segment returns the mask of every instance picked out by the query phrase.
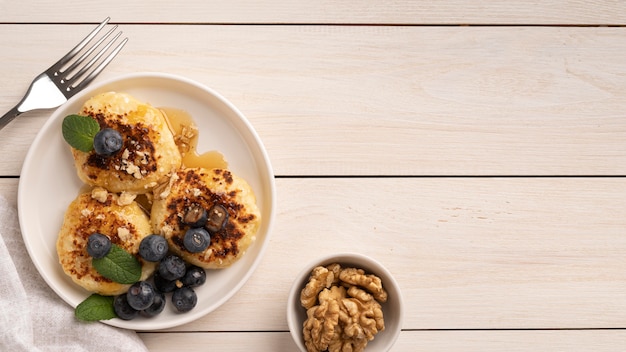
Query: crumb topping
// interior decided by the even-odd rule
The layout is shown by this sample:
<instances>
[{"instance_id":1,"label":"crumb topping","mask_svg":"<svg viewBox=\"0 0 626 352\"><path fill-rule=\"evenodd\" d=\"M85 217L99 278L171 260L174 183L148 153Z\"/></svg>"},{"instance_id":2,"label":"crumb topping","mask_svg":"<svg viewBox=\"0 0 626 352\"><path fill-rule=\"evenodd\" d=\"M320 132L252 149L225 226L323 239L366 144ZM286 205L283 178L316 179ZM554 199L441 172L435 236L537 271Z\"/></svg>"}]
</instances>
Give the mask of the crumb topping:
<instances>
[{"instance_id":1,"label":"crumb topping","mask_svg":"<svg viewBox=\"0 0 626 352\"><path fill-rule=\"evenodd\" d=\"M134 201L137 196L137 194L133 192L129 192L123 191L119 196L117 200L117 204L121 206L129 205L130 204Z\"/></svg>"},{"instance_id":2,"label":"crumb topping","mask_svg":"<svg viewBox=\"0 0 626 352\"><path fill-rule=\"evenodd\" d=\"M101 203L105 203L107 201L108 197L108 191L103 188L97 187L93 189L91 193L91 197Z\"/></svg>"}]
</instances>

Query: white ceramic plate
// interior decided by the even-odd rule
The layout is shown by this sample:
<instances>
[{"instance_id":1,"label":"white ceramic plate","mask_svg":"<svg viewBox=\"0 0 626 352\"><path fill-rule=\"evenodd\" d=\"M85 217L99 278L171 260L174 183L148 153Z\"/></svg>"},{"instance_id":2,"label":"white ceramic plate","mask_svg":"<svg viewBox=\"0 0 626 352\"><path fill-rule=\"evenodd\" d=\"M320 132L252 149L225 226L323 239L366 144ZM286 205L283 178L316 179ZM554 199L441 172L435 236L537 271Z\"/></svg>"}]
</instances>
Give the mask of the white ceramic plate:
<instances>
[{"instance_id":1,"label":"white ceramic plate","mask_svg":"<svg viewBox=\"0 0 626 352\"><path fill-rule=\"evenodd\" d=\"M62 271L56 251L56 241L66 208L77 195L83 185L76 175L70 151L61 134L61 122L66 115L76 113L87 99L96 94L107 91L126 92L154 106L180 109L189 112L200 129L198 152L217 150L225 156L229 169L249 182L255 192L263 221L256 240L243 257L228 269L207 271L207 283L197 289L198 304L191 312L177 314L169 302L163 313L153 318L142 317L129 321L114 319L103 322L118 327L137 330L151 330L169 328L190 322L214 310L234 295L244 284L258 265L269 241L270 227L273 221L275 205L275 189L273 172L266 152L258 136L246 118L230 103L209 88L186 78L160 73L139 73L121 77L92 86L76 95L53 113L36 137L25 159L21 173L18 194L18 208L21 230L30 257L46 282L61 298L74 307L87 297L90 293L76 285Z\"/></svg>"}]
</instances>

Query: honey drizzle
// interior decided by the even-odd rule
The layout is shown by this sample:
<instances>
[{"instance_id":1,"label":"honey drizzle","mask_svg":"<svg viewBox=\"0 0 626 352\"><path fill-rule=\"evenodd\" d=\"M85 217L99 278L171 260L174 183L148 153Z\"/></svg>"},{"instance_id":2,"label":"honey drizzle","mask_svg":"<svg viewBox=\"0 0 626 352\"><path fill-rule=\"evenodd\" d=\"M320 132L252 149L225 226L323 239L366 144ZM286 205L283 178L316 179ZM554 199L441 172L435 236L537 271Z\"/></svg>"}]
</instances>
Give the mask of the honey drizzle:
<instances>
[{"instance_id":1,"label":"honey drizzle","mask_svg":"<svg viewBox=\"0 0 626 352\"><path fill-rule=\"evenodd\" d=\"M174 136L182 156L182 165L189 168L204 168L208 169L217 168L221 168L225 169L228 165L223 155L218 151L208 151L201 154L197 152L197 145L199 138L199 132L193 119L190 114L180 109L161 107L160 109L166 118L168 125ZM186 129L191 129L195 130L194 136L187 142L181 143L185 138L184 134Z\"/></svg>"}]
</instances>

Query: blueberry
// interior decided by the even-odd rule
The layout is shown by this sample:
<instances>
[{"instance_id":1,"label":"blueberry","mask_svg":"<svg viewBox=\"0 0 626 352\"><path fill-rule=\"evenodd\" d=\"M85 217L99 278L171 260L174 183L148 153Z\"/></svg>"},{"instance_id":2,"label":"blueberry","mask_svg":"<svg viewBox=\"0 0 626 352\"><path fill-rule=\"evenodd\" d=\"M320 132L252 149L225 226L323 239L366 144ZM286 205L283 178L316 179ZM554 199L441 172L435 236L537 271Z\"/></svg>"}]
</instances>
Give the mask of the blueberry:
<instances>
[{"instance_id":1,"label":"blueberry","mask_svg":"<svg viewBox=\"0 0 626 352\"><path fill-rule=\"evenodd\" d=\"M167 241L164 237L157 235L153 234L146 237L140 242L139 251L140 256L145 260L151 262L157 262L164 258L168 251L169 247Z\"/></svg>"},{"instance_id":2,"label":"blueberry","mask_svg":"<svg viewBox=\"0 0 626 352\"><path fill-rule=\"evenodd\" d=\"M185 276L181 279L182 285L190 287L195 287L203 285L206 281L206 273L204 269L197 266L192 266L187 269Z\"/></svg>"},{"instance_id":3,"label":"blueberry","mask_svg":"<svg viewBox=\"0 0 626 352\"><path fill-rule=\"evenodd\" d=\"M163 279L170 280L175 280L181 278L185 275L186 265L182 258L178 256L174 255L169 255L159 262L158 269L158 273Z\"/></svg>"},{"instance_id":4,"label":"blueberry","mask_svg":"<svg viewBox=\"0 0 626 352\"><path fill-rule=\"evenodd\" d=\"M98 233L92 233L88 238L87 247L87 251L90 256L94 258L98 259L102 258L107 255L110 250L112 245L110 239L106 236L102 234Z\"/></svg>"},{"instance_id":5,"label":"blueberry","mask_svg":"<svg viewBox=\"0 0 626 352\"><path fill-rule=\"evenodd\" d=\"M122 148L123 140L121 134L117 131L111 128L104 128L97 133L94 138L93 145L95 152L99 155L106 156L110 156L118 152Z\"/></svg>"},{"instance_id":6,"label":"blueberry","mask_svg":"<svg viewBox=\"0 0 626 352\"><path fill-rule=\"evenodd\" d=\"M166 299L164 293L159 292L155 291L154 299L152 305L151 305L143 311L144 314L150 317L156 316L157 315L162 312L164 308L166 303Z\"/></svg>"},{"instance_id":7,"label":"blueberry","mask_svg":"<svg viewBox=\"0 0 626 352\"><path fill-rule=\"evenodd\" d=\"M207 230L203 228L192 228L187 230L183 239L183 245L189 252L194 253L202 252L209 246L210 242L210 236Z\"/></svg>"},{"instance_id":8,"label":"blueberry","mask_svg":"<svg viewBox=\"0 0 626 352\"><path fill-rule=\"evenodd\" d=\"M114 298L114 310L116 314L120 319L125 320L131 320L135 318L139 315L139 311L131 307L128 302L126 294L122 294Z\"/></svg>"},{"instance_id":9,"label":"blueberry","mask_svg":"<svg viewBox=\"0 0 626 352\"><path fill-rule=\"evenodd\" d=\"M197 302L197 296L195 292L192 288L188 287L183 287L174 291L172 295L172 302L176 309L180 312L188 312L196 306Z\"/></svg>"},{"instance_id":10,"label":"blueberry","mask_svg":"<svg viewBox=\"0 0 626 352\"><path fill-rule=\"evenodd\" d=\"M193 204L187 208L185 212L182 220L184 224L193 227L203 227L206 223L208 218L208 214L206 210L197 204Z\"/></svg>"},{"instance_id":11,"label":"blueberry","mask_svg":"<svg viewBox=\"0 0 626 352\"><path fill-rule=\"evenodd\" d=\"M164 293L169 293L174 291L179 286L183 287L182 286L182 282L180 282L177 279L171 280L164 279L163 277L156 272L153 276L154 287L158 291Z\"/></svg>"},{"instance_id":12,"label":"blueberry","mask_svg":"<svg viewBox=\"0 0 626 352\"><path fill-rule=\"evenodd\" d=\"M155 290L151 284L145 281L139 281L130 286L129 290L127 292L127 300L129 305L134 309L140 311L145 309L151 306L153 302L155 294Z\"/></svg>"}]
</instances>

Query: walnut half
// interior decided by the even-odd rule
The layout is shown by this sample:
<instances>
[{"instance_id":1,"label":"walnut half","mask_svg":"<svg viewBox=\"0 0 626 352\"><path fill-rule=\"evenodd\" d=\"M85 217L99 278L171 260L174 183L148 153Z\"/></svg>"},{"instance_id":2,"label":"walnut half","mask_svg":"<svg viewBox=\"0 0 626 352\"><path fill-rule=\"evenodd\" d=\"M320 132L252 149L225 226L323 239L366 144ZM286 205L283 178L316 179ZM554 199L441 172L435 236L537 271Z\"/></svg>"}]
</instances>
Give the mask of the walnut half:
<instances>
[{"instance_id":1,"label":"walnut half","mask_svg":"<svg viewBox=\"0 0 626 352\"><path fill-rule=\"evenodd\" d=\"M334 280L334 272L323 266L319 266L314 268L305 287L301 292L300 300L302 305L306 310L316 305L318 298L318 296L323 289L330 287Z\"/></svg>"},{"instance_id":2,"label":"walnut half","mask_svg":"<svg viewBox=\"0 0 626 352\"><path fill-rule=\"evenodd\" d=\"M301 293L301 304L307 311L307 318L303 324L303 334L307 351L312 352L354 352L363 351L369 342L374 339L375 335L385 328L383 313L381 304L387 300L387 294L382 285L382 281L377 276L365 273L362 269L354 268L343 268L338 264L334 263L325 267L319 266L313 269L308 281Z\"/></svg>"},{"instance_id":3,"label":"walnut half","mask_svg":"<svg viewBox=\"0 0 626 352\"><path fill-rule=\"evenodd\" d=\"M304 322L303 327L305 342L308 351L323 351L327 350L336 330L339 320L339 303L341 298L345 296L345 288L334 286L329 289L323 289L319 295L319 304L307 310L307 315L308 319Z\"/></svg>"}]
</instances>

